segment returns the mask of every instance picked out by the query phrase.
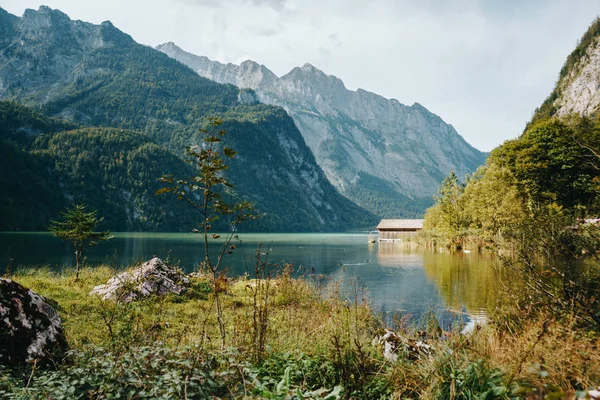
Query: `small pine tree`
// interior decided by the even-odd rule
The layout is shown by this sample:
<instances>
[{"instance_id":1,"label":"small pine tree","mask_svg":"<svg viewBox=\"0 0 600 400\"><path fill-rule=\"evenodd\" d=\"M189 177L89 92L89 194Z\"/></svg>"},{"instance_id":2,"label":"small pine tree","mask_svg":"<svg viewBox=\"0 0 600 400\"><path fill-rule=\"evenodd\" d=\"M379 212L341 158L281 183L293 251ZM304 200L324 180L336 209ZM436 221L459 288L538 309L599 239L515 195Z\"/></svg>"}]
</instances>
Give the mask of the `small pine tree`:
<instances>
[{"instance_id":1,"label":"small pine tree","mask_svg":"<svg viewBox=\"0 0 600 400\"><path fill-rule=\"evenodd\" d=\"M66 210L62 213L63 221L51 221L49 230L57 237L63 240L70 242L75 248L76 265L76 273L75 280L78 280L83 253L86 248L96 245L101 241L107 240L111 238L109 231L99 232L94 232L95 227L104 219L96 217L96 211L86 212L85 205L77 204Z\"/></svg>"}]
</instances>

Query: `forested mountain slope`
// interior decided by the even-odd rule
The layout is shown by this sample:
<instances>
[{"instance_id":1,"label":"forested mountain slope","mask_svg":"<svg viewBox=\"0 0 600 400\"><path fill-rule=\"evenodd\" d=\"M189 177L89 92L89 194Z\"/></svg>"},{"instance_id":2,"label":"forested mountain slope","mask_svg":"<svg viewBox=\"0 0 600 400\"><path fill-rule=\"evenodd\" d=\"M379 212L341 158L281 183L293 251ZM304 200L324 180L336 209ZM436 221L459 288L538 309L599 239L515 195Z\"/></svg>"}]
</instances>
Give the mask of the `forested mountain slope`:
<instances>
[{"instance_id":1,"label":"forested mountain slope","mask_svg":"<svg viewBox=\"0 0 600 400\"><path fill-rule=\"evenodd\" d=\"M0 9L0 45L4 49L0 54L0 63L6 66L0 70L0 98L14 100L39 109L46 115L60 117L86 127L111 127L142 132L158 153L150 155L148 161L159 163L171 153L182 157L185 146L199 144L202 139L198 129L205 126L207 117L218 116L224 120L223 128L227 130L229 143L239 154L227 172L239 198L254 201L262 216L251 228L258 230L287 231L335 231L372 226L377 222L374 216L340 195L328 181L291 119L283 109L257 103L250 92L242 91L231 85L219 84L199 76L189 68L153 49L139 44L108 22L97 25L71 20L64 13L43 6L37 11L27 9L21 19ZM191 228L193 221L176 213L180 231ZM123 193L122 200L123 208L131 207L134 200ZM70 140L70 136L61 135L54 140ZM130 187L121 187L124 192L132 191ZM131 224L126 229L139 229ZM151 215L161 215L156 209ZM119 215L126 215L125 208Z\"/></svg>"},{"instance_id":2,"label":"forested mountain slope","mask_svg":"<svg viewBox=\"0 0 600 400\"><path fill-rule=\"evenodd\" d=\"M156 197L153 193L161 187L156 177L169 173L184 175L192 173L191 168L171 152L155 144L142 133L112 128L81 128L63 120L45 117L30 109L11 102L0 102L0 124L1 128L0 147L3 156L0 161L0 230L46 230L49 219L55 219L64 208L74 203L85 203L105 217L103 225L115 230L160 230L175 231L185 229L185 225L195 219L192 210L182 204L163 197Z\"/></svg>"}]
</instances>

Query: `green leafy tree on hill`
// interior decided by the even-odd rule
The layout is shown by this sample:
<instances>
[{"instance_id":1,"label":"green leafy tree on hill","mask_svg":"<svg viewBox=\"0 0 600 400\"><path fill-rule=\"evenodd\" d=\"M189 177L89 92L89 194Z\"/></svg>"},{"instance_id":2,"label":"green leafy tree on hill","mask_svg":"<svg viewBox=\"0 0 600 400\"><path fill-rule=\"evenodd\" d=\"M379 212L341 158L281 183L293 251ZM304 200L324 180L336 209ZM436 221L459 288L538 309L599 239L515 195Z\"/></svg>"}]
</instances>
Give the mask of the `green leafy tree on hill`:
<instances>
[{"instance_id":1,"label":"green leafy tree on hill","mask_svg":"<svg viewBox=\"0 0 600 400\"><path fill-rule=\"evenodd\" d=\"M49 228L53 235L63 240L70 242L75 247L76 269L75 280L78 280L83 253L87 247L96 245L100 242L111 238L109 231L97 232L94 231L96 227L103 219L96 216L96 211L86 212L85 205L77 204L66 210L62 215L64 221L51 221Z\"/></svg>"}]
</instances>

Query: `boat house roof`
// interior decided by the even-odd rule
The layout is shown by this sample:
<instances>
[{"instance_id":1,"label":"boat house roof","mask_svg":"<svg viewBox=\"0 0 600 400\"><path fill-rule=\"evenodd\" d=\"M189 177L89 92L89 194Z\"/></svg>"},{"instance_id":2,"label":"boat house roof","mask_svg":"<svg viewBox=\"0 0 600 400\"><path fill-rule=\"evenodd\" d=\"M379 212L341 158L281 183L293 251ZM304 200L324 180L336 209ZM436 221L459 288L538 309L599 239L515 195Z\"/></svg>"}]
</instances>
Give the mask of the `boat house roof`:
<instances>
[{"instance_id":1,"label":"boat house roof","mask_svg":"<svg viewBox=\"0 0 600 400\"><path fill-rule=\"evenodd\" d=\"M423 219L383 219L376 228L379 230L418 230L423 229Z\"/></svg>"}]
</instances>

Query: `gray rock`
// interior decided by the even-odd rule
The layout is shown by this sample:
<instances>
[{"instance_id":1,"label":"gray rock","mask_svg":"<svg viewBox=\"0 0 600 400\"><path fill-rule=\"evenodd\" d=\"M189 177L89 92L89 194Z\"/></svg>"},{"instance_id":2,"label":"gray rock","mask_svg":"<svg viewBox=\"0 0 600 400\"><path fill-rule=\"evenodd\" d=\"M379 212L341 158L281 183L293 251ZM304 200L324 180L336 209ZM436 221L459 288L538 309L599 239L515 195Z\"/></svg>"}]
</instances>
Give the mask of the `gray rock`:
<instances>
[{"instance_id":1,"label":"gray rock","mask_svg":"<svg viewBox=\"0 0 600 400\"><path fill-rule=\"evenodd\" d=\"M423 340L417 340L403 337L392 330L388 329L383 329L376 335L372 341L372 346L381 346L384 358L386 361L393 362L397 362L399 352L403 352L405 357L410 360L416 360L422 357L430 354L431 347Z\"/></svg>"},{"instance_id":2,"label":"gray rock","mask_svg":"<svg viewBox=\"0 0 600 400\"><path fill-rule=\"evenodd\" d=\"M9 279L0 278L0 364L14 366L36 361L38 364L47 362L53 357L62 355L67 348L67 344L62 327L60 318L55 310L46 302L44 298L36 293Z\"/></svg>"},{"instance_id":3,"label":"gray rock","mask_svg":"<svg viewBox=\"0 0 600 400\"><path fill-rule=\"evenodd\" d=\"M155 257L139 267L120 274L112 278L105 284L94 287L89 295L97 295L106 300L113 300L123 302L130 302L135 300L153 295L161 296L172 293L179 295L185 292L189 285L189 280L179 268L166 264L160 258Z\"/></svg>"},{"instance_id":4,"label":"gray rock","mask_svg":"<svg viewBox=\"0 0 600 400\"><path fill-rule=\"evenodd\" d=\"M555 101L554 105L557 109L556 114L560 116L572 113L588 116L594 114L600 107L600 38L595 38L594 40L586 50L585 55L581 58L557 84L561 94Z\"/></svg>"}]
</instances>

